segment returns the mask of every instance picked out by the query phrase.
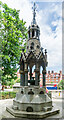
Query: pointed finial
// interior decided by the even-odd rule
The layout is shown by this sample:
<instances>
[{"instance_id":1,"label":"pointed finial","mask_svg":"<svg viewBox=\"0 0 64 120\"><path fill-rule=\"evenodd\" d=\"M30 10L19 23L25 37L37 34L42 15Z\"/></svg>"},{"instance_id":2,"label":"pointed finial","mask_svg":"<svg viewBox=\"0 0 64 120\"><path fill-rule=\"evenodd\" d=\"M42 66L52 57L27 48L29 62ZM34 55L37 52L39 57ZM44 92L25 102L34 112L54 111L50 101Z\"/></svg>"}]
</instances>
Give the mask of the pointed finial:
<instances>
[{"instance_id":1,"label":"pointed finial","mask_svg":"<svg viewBox=\"0 0 64 120\"><path fill-rule=\"evenodd\" d=\"M35 20L36 12L35 13L36 9L35 3L34 1L34 6L32 7L33 9L33 22L31 23L36 24L36 18Z\"/></svg>"}]
</instances>

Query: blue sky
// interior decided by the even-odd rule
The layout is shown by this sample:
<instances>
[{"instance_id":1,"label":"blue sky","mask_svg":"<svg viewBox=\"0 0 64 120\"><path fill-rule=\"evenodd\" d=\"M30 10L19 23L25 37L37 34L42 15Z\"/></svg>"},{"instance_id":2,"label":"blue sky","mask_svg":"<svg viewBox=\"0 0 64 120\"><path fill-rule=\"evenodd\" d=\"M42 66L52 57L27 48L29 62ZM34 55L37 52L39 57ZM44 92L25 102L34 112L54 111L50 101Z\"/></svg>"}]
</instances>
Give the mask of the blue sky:
<instances>
[{"instance_id":1,"label":"blue sky","mask_svg":"<svg viewBox=\"0 0 64 120\"><path fill-rule=\"evenodd\" d=\"M47 49L48 53L48 65L47 70L53 70L58 72L58 71L62 70L62 2L36 2L37 9L36 14L36 21L40 28L40 38L41 46L45 49ZM27 27L31 24L33 15L32 16L32 11L33 1L29 0L22 0L24 1L20 0L2 0L3 3L7 3L8 6L12 8L16 8L18 10L19 8L20 12L20 19L22 19L23 17L24 21L26 21L26 25Z\"/></svg>"}]
</instances>

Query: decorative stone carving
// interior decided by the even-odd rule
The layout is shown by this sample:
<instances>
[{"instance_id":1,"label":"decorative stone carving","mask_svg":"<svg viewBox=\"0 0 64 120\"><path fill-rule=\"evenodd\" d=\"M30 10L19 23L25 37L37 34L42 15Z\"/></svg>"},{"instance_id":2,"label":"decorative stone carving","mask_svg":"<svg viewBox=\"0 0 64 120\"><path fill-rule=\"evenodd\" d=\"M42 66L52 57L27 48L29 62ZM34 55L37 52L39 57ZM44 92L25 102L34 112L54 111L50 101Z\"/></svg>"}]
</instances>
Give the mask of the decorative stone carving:
<instances>
[{"instance_id":1,"label":"decorative stone carving","mask_svg":"<svg viewBox=\"0 0 64 120\"><path fill-rule=\"evenodd\" d=\"M36 23L35 14L36 16L35 9L36 11L35 4L34 2L33 13L33 20L31 26L29 26L28 31L28 35L29 37L27 42L26 53L24 53L24 49L21 55L20 62L19 61L20 67L20 92L17 93L15 99L13 101L13 106L10 108L7 107L7 111L8 111L16 117L34 118L36 119L39 118L43 118L52 114L55 114L59 112L59 110L58 109L54 109L52 105L52 101L46 93L46 86L45 88L46 84L45 83L46 79L45 79L47 63L47 53L46 49L44 54L43 51L40 45L40 38L39 40L40 33L40 29L38 25ZM39 81L40 71L40 67L41 65L43 69L42 74L43 72L43 84L42 88L40 88L39 83L40 79ZM36 66L34 71L35 73L35 78L32 77L32 67L35 65ZM30 69L30 80L28 80L28 65ZM30 83L30 86L28 86L28 83Z\"/></svg>"}]
</instances>

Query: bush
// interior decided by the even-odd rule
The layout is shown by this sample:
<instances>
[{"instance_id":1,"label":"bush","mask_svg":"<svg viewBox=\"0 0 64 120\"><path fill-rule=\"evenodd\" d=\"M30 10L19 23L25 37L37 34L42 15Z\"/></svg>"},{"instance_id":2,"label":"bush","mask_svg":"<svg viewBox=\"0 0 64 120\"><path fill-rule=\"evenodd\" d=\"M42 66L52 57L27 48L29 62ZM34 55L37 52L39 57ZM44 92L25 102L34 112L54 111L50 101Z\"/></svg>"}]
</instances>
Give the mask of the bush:
<instances>
[{"instance_id":1,"label":"bush","mask_svg":"<svg viewBox=\"0 0 64 120\"><path fill-rule=\"evenodd\" d=\"M10 88L13 88L12 84L11 86L10 84Z\"/></svg>"},{"instance_id":2,"label":"bush","mask_svg":"<svg viewBox=\"0 0 64 120\"><path fill-rule=\"evenodd\" d=\"M20 79L18 79L17 78L16 83L20 83Z\"/></svg>"},{"instance_id":3,"label":"bush","mask_svg":"<svg viewBox=\"0 0 64 120\"><path fill-rule=\"evenodd\" d=\"M61 80L58 85L58 89L64 89L64 80Z\"/></svg>"},{"instance_id":4,"label":"bush","mask_svg":"<svg viewBox=\"0 0 64 120\"><path fill-rule=\"evenodd\" d=\"M18 79L17 78L16 83L20 83L20 79Z\"/></svg>"},{"instance_id":5,"label":"bush","mask_svg":"<svg viewBox=\"0 0 64 120\"><path fill-rule=\"evenodd\" d=\"M16 96L16 92L12 91L13 92L0 92L0 97L1 95L0 100L1 98L4 99L15 98Z\"/></svg>"},{"instance_id":6,"label":"bush","mask_svg":"<svg viewBox=\"0 0 64 120\"><path fill-rule=\"evenodd\" d=\"M11 81L11 85L14 85L15 82L13 78Z\"/></svg>"}]
</instances>

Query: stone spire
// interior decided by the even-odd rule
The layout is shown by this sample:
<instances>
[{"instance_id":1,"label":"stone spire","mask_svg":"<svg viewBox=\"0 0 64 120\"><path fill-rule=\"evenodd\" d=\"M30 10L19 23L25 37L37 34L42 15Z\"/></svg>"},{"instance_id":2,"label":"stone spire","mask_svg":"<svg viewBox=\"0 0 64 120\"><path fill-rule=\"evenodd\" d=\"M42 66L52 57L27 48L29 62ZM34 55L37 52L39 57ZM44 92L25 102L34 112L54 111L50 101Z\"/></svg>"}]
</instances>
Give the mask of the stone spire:
<instances>
[{"instance_id":1,"label":"stone spire","mask_svg":"<svg viewBox=\"0 0 64 120\"><path fill-rule=\"evenodd\" d=\"M37 40L40 42L40 29L36 22L36 18L35 20L36 14L36 7L35 2L32 8L33 8L33 17L32 22L28 29L28 41L31 40L32 42L32 39L34 43L36 39ZM39 42L39 44L40 44L40 43Z\"/></svg>"},{"instance_id":2,"label":"stone spire","mask_svg":"<svg viewBox=\"0 0 64 120\"><path fill-rule=\"evenodd\" d=\"M35 2L33 8L32 6L33 10L33 20L32 24L36 24L36 18L35 20L36 13L36 9Z\"/></svg>"}]
</instances>

